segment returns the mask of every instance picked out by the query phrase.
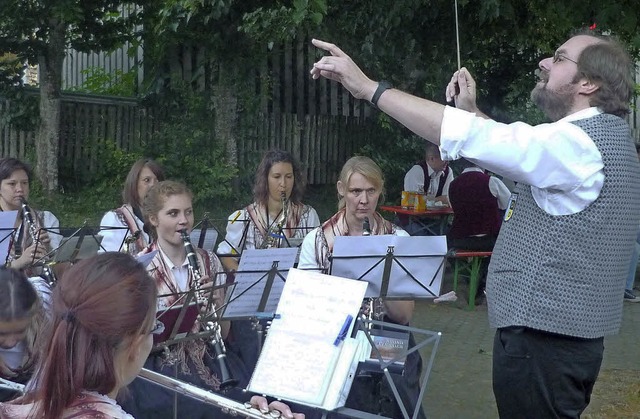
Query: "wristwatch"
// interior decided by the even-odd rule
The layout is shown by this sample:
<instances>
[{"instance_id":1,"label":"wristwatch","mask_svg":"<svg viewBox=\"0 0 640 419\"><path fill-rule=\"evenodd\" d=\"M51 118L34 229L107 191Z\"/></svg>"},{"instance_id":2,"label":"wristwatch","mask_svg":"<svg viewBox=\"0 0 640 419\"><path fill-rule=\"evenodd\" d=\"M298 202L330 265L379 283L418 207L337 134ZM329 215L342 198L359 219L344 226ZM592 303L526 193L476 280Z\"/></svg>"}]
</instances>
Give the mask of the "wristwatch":
<instances>
[{"instance_id":1,"label":"wristwatch","mask_svg":"<svg viewBox=\"0 0 640 419\"><path fill-rule=\"evenodd\" d=\"M377 104L380 97L385 91L392 88L393 87L390 82L383 80L381 80L378 84L378 86L370 101L373 106L377 108Z\"/></svg>"}]
</instances>

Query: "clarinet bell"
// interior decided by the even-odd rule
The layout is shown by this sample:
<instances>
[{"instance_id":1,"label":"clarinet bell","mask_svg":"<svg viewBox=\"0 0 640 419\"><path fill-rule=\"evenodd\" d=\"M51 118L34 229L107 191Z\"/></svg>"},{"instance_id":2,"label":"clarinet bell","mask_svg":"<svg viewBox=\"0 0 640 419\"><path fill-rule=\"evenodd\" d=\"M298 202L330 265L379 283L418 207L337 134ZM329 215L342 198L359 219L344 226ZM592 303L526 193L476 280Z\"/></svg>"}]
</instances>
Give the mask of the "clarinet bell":
<instances>
[{"instance_id":1,"label":"clarinet bell","mask_svg":"<svg viewBox=\"0 0 640 419\"><path fill-rule=\"evenodd\" d=\"M234 387L239 383L238 379L233 378L229 368L228 361L225 350L222 347L221 342L213 342L213 348L216 361L220 370L220 390L224 391L224 390L229 388Z\"/></svg>"}]
</instances>

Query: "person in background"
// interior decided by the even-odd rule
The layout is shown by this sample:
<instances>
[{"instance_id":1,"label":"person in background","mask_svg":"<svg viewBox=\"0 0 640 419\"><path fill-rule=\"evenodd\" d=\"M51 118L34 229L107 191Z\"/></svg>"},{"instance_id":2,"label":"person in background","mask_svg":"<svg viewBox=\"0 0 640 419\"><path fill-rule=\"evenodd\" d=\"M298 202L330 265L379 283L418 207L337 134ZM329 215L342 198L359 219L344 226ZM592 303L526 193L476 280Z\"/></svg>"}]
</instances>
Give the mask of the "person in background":
<instances>
[{"instance_id":1,"label":"person in background","mask_svg":"<svg viewBox=\"0 0 640 419\"><path fill-rule=\"evenodd\" d=\"M239 256L245 249L258 249L276 247L287 247L291 245L290 239L301 239L320 223L316 210L302 202L305 188L305 182L298 163L289 152L278 150L267 151L256 171L253 194L255 201L242 209L233 212L228 219L225 240L219 244L217 252L228 272L237 271ZM252 321L248 320L233 320L231 324L231 330L227 341L229 352L235 353L243 360L249 371L253 371L259 355L260 339Z\"/></svg>"},{"instance_id":2,"label":"person in background","mask_svg":"<svg viewBox=\"0 0 640 419\"><path fill-rule=\"evenodd\" d=\"M272 247L288 247L287 238L303 238L307 233L320 224L317 212L310 206L302 203L305 187L305 182L298 163L289 152L278 150L267 151L256 171L254 187L254 202L242 209L233 212L228 219L225 240L219 244L217 251L228 271L236 271L238 266L238 258L232 255L241 254L244 249L256 249Z\"/></svg>"},{"instance_id":3,"label":"person in background","mask_svg":"<svg viewBox=\"0 0 640 419\"><path fill-rule=\"evenodd\" d=\"M362 236L365 229L364 219L368 218L371 235L388 235L409 236L406 232L383 218L377 211L378 202L384 194L384 179L380 167L368 157L358 156L349 159L342 168L337 185L339 200L337 213L319 227L311 231L303 241L298 268L328 272L336 236ZM370 376L363 374L357 374L346 403L346 407L394 418L403 416L387 381L372 381ZM417 351L407 355L403 376L392 374L404 404L411 413L418 402L419 382L422 366L421 357ZM414 301L384 300L384 320L403 325L408 325L413 315ZM409 342L411 346L415 344L411 335Z\"/></svg>"},{"instance_id":4,"label":"person in background","mask_svg":"<svg viewBox=\"0 0 640 419\"><path fill-rule=\"evenodd\" d=\"M490 176L475 164L465 159L457 160L458 167L463 169L461 174L454 179L450 186L449 199L455 214L451 227L447 234L447 241L448 247L460 250L492 251L499 233L504 212L507 207L511 193L501 180L494 176ZM483 299L490 256L482 260L476 304L480 303Z\"/></svg>"},{"instance_id":5,"label":"person in background","mask_svg":"<svg viewBox=\"0 0 640 419\"><path fill-rule=\"evenodd\" d=\"M449 197L448 199L450 185L454 178L453 172L447 163L441 159L440 152L436 145L427 142L425 145L425 159L414 165L406 174L404 180L404 190L408 191L421 193L434 197L435 202L440 202L445 205L449 205Z\"/></svg>"},{"instance_id":6,"label":"person in background","mask_svg":"<svg viewBox=\"0 0 640 419\"><path fill-rule=\"evenodd\" d=\"M23 203L28 203L30 198L30 188L32 173L30 166L16 158L8 157L0 159L0 211L19 211L16 219L15 230L11 238L10 250L5 266L27 271L27 276L41 274L41 268L33 265L41 265L46 255L59 246L62 237L59 233L59 222L56 216L48 211L37 211L31 208L31 216L35 226L29 226L24 220ZM36 239L38 243L33 243L32 230L36 232Z\"/></svg>"},{"instance_id":7,"label":"person in background","mask_svg":"<svg viewBox=\"0 0 640 419\"><path fill-rule=\"evenodd\" d=\"M165 179L164 169L156 162L148 158L142 158L134 163L126 177L122 193L123 205L104 214L100 223L101 230L98 234L103 237L101 244L105 251L121 251L125 246L130 254L135 255L149 244L149 235L144 229L144 218L142 214L142 202L148 190L158 182Z\"/></svg>"},{"instance_id":8,"label":"person in background","mask_svg":"<svg viewBox=\"0 0 640 419\"><path fill-rule=\"evenodd\" d=\"M40 277L35 277L28 279L22 271L0 267L0 377L15 383L26 384L32 376L37 359L36 346L36 338L41 335L43 325L50 307L50 289L47 283ZM18 395L14 390L2 389L0 393L0 401L10 400Z\"/></svg>"}]
</instances>

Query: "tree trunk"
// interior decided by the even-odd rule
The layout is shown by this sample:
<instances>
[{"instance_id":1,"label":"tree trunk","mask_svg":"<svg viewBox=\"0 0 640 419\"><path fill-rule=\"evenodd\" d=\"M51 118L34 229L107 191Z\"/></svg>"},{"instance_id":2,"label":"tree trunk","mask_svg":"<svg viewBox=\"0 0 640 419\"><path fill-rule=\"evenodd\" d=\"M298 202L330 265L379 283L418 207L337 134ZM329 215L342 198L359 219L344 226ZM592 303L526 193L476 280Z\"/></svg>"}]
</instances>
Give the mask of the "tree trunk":
<instances>
[{"instance_id":1,"label":"tree trunk","mask_svg":"<svg viewBox=\"0 0 640 419\"><path fill-rule=\"evenodd\" d=\"M43 190L47 192L57 191L58 185L58 156L60 133L62 68L65 49L65 26L56 21L51 24L51 30L48 44L39 56L40 84L40 120L35 139L36 151L36 175L42 184Z\"/></svg>"},{"instance_id":2,"label":"tree trunk","mask_svg":"<svg viewBox=\"0 0 640 419\"><path fill-rule=\"evenodd\" d=\"M225 76L224 64L219 64L219 75L218 82L212 89L213 93L212 98L215 115L215 127L218 139L226 144L227 158L229 165L237 169L238 164L237 151L237 140L235 130L237 125L238 109L238 100L235 87L229 83L229 78ZM232 189L237 195L240 186L238 176L236 176L232 182Z\"/></svg>"}]
</instances>

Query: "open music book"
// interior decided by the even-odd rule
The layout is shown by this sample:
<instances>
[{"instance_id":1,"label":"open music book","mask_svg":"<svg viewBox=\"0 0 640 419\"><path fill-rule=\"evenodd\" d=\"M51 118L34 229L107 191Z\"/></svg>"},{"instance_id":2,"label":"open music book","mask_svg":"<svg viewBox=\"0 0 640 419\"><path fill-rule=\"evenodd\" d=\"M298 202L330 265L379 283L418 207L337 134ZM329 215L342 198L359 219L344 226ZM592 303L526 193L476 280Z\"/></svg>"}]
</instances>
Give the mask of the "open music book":
<instances>
[{"instance_id":1,"label":"open music book","mask_svg":"<svg viewBox=\"0 0 640 419\"><path fill-rule=\"evenodd\" d=\"M359 341L350 337L367 286L366 282L353 280L307 271L291 269L276 311L276 316L270 328L255 370L248 387L249 391L272 396L327 410L333 410L344 405L360 358L356 355L360 353Z\"/></svg>"}]
</instances>

